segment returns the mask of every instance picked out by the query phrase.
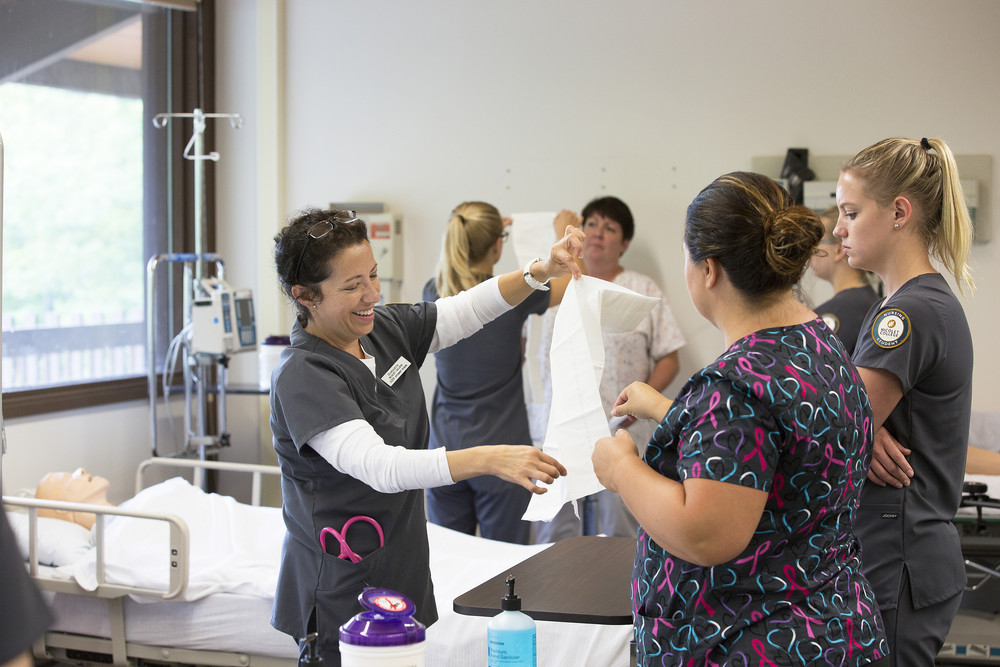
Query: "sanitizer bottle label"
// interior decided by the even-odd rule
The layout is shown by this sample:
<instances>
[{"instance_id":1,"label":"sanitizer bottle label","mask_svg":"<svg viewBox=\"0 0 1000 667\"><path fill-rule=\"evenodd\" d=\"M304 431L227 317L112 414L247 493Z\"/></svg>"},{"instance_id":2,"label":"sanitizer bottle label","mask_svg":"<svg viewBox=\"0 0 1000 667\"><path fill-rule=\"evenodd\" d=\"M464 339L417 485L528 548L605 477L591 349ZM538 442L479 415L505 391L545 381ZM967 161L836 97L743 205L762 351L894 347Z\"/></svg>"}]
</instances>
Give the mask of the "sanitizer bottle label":
<instances>
[{"instance_id":1,"label":"sanitizer bottle label","mask_svg":"<svg viewBox=\"0 0 1000 667\"><path fill-rule=\"evenodd\" d=\"M526 632L522 630L490 630L488 637L488 667L536 667L536 636L534 632Z\"/></svg>"}]
</instances>

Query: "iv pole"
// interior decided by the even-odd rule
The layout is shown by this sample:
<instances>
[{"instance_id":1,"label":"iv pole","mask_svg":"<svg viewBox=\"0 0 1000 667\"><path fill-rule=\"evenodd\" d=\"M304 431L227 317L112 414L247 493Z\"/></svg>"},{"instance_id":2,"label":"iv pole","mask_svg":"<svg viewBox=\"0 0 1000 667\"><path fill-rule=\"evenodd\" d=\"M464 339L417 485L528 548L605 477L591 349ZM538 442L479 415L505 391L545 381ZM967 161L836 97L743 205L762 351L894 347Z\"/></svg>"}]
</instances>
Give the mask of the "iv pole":
<instances>
[{"instance_id":1,"label":"iv pole","mask_svg":"<svg viewBox=\"0 0 1000 667\"><path fill-rule=\"evenodd\" d=\"M154 127L160 129L165 128L171 118L193 118L193 133L184 149L183 157L194 162L194 191L195 255L203 256L206 243L206 233L204 228L205 206L205 178L204 167L205 160L218 161L221 155L215 151L205 154L204 149L204 133L207 126L206 120L210 118L228 118L233 129L241 129L245 123L244 117L237 113L206 113L196 107L192 113L157 113L152 120ZM197 263L195 279L199 281L202 277L202 264Z\"/></svg>"},{"instance_id":2,"label":"iv pole","mask_svg":"<svg viewBox=\"0 0 1000 667\"><path fill-rule=\"evenodd\" d=\"M153 303L155 292L155 269L160 262L178 262L184 265L183 311L185 329L192 321L192 297L201 284L204 262L215 262L220 279L224 270L223 262L217 254L203 252L206 245L205 216L205 160L217 161L221 158L218 152L204 153L204 132L209 118L227 118L234 130L244 127L244 117L237 113L206 113L196 107L192 113L159 113L152 120L154 127L163 129L172 118L193 118L193 133L184 149L183 157L194 162L195 253L164 253L153 257L147 263L147 380L150 404L150 425L153 456L158 456L156 413L155 312ZM224 433L226 422L226 398L227 358L223 355L192 354L183 365L185 402L185 454L193 446L198 448L202 461L206 458L208 446L228 444L228 435ZM223 432L219 437L207 436L205 423L206 385L208 378L208 367L219 364L218 397L219 425ZM197 433L193 432L191 424L192 384L196 387L197 399L194 403L197 414ZM191 369L192 364L198 368L194 375Z\"/></svg>"}]
</instances>

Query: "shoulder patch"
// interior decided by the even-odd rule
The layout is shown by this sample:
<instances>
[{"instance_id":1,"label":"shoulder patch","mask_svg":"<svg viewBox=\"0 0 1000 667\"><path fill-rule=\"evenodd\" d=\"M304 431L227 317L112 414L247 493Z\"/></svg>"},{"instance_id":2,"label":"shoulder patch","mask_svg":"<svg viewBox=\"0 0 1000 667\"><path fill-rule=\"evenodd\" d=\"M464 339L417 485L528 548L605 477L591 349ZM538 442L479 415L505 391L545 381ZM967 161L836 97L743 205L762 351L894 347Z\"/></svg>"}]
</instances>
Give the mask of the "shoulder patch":
<instances>
[{"instance_id":1,"label":"shoulder patch","mask_svg":"<svg viewBox=\"0 0 1000 667\"><path fill-rule=\"evenodd\" d=\"M903 344L909 337L911 330L911 325L908 316L901 310L894 308L889 308L881 312L876 316L872 326L871 334L875 344L884 349L893 349Z\"/></svg>"},{"instance_id":2,"label":"shoulder patch","mask_svg":"<svg viewBox=\"0 0 1000 667\"><path fill-rule=\"evenodd\" d=\"M839 320L835 314L831 313L824 313L819 316L824 322L829 329L835 333L838 331L840 325Z\"/></svg>"}]
</instances>

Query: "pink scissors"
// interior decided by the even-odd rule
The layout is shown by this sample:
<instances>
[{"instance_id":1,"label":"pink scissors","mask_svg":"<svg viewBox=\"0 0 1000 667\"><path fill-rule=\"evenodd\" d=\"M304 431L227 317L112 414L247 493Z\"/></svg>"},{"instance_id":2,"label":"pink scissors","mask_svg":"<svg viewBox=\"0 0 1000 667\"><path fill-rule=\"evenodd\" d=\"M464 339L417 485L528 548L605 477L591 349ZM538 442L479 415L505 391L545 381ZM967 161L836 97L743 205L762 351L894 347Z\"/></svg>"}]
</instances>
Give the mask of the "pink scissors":
<instances>
[{"instance_id":1,"label":"pink scissors","mask_svg":"<svg viewBox=\"0 0 1000 667\"><path fill-rule=\"evenodd\" d=\"M350 518L344 524L340 532L330 527L326 527L321 530L319 538L322 550L327 554L326 543L326 538L327 534L332 534L340 544L340 549L339 558L349 560L353 563L357 563L362 560L362 556L353 551L349 546L346 540L346 535L349 528L352 524L358 521L364 521L372 525L376 530L379 537L379 547L384 546L384 534L382 528L378 522L372 518L367 516L359 515Z\"/></svg>"}]
</instances>

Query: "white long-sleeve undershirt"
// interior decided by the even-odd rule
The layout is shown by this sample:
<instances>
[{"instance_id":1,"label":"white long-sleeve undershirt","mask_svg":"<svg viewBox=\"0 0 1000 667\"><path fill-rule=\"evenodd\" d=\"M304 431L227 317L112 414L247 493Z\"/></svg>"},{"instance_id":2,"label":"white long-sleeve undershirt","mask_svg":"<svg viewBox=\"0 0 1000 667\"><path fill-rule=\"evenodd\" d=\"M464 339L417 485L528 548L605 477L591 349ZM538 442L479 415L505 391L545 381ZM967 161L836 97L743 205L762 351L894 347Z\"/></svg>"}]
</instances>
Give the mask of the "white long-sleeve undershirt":
<instances>
[{"instance_id":1,"label":"white long-sleeve undershirt","mask_svg":"<svg viewBox=\"0 0 1000 667\"><path fill-rule=\"evenodd\" d=\"M379 492L390 493L413 489L430 488L453 483L444 448L432 450L412 450L402 446L386 443L368 422L358 419L346 422L314 436L307 444L339 471L349 475L367 484ZM436 300L437 318L429 354L445 348L479 331L484 325L512 308L501 295L496 277L458 294ZM375 376L375 360L365 351L366 359L362 360Z\"/></svg>"},{"instance_id":2,"label":"white long-sleeve undershirt","mask_svg":"<svg viewBox=\"0 0 1000 667\"><path fill-rule=\"evenodd\" d=\"M446 450L442 448L431 450L411 450L401 446L387 445L366 420L356 419L344 423L321 433L309 440L308 444L337 470L356 478L382 493L393 493L413 489L430 488L454 483L446 458Z\"/></svg>"}]
</instances>

